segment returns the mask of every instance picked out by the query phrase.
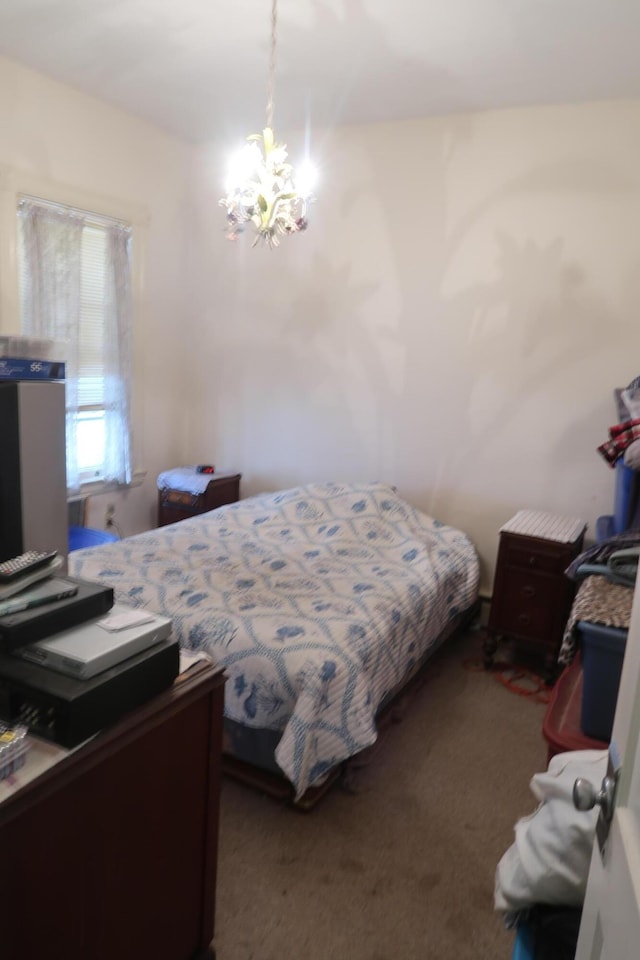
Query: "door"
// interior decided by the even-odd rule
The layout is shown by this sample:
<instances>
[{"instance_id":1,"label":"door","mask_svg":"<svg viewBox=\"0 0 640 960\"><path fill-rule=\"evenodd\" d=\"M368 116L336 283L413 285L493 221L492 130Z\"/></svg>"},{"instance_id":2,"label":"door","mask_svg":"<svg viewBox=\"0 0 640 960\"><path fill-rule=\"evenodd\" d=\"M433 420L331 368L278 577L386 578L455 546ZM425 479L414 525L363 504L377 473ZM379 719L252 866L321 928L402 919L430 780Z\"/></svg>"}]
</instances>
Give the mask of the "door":
<instances>
[{"instance_id":1,"label":"door","mask_svg":"<svg viewBox=\"0 0 640 960\"><path fill-rule=\"evenodd\" d=\"M610 831L606 840L603 855L598 840L594 846L576 956L576 960L631 960L640 956L640 577L636 585L610 750L610 761L620 770Z\"/></svg>"}]
</instances>

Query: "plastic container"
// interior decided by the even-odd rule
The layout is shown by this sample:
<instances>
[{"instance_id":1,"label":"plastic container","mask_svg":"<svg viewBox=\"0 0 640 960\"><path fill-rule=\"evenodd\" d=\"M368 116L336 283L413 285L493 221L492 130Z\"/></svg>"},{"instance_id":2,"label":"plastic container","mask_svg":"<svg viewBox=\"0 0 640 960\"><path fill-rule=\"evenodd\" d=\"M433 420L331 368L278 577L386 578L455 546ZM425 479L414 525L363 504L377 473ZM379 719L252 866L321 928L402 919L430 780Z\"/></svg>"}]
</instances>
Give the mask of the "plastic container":
<instances>
[{"instance_id":1,"label":"plastic container","mask_svg":"<svg viewBox=\"0 0 640 960\"><path fill-rule=\"evenodd\" d=\"M599 542L630 529L636 529L640 524L640 473L627 466L622 458L615 463L614 514L599 517L596 523L596 538Z\"/></svg>"},{"instance_id":2,"label":"plastic container","mask_svg":"<svg viewBox=\"0 0 640 960\"><path fill-rule=\"evenodd\" d=\"M577 651L572 661L564 670L555 684L545 715L542 728L544 737L548 744L547 762L558 753L570 751L590 749L601 750L606 749L608 742L586 736L581 727L581 714L583 690L583 675L580 651Z\"/></svg>"},{"instance_id":3,"label":"plastic container","mask_svg":"<svg viewBox=\"0 0 640 960\"><path fill-rule=\"evenodd\" d=\"M70 526L68 536L68 548L69 552L85 548L97 546L110 542L116 541L119 537L108 532L79 526Z\"/></svg>"},{"instance_id":4,"label":"plastic container","mask_svg":"<svg viewBox=\"0 0 640 960\"><path fill-rule=\"evenodd\" d=\"M28 731L27 727L22 725L10 726L0 722L0 780L4 779L24 765L29 747L27 736Z\"/></svg>"},{"instance_id":5,"label":"plastic container","mask_svg":"<svg viewBox=\"0 0 640 960\"><path fill-rule=\"evenodd\" d=\"M520 923L517 928L513 951L511 960L535 960L533 935L528 925Z\"/></svg>"},{"instance_id":6,"label":"plastic container","mask_svg":"<svg viewBox=\"0 0 640 960\"><path fill-rule=\"evenodd\" d=\"M583 675L583 681L581 711L581 729L585 735L603 741L610 741L614 718L627 635L627 630L605 626L580 620L577 627L581 642Z\"/></svg>"}]
</instances>

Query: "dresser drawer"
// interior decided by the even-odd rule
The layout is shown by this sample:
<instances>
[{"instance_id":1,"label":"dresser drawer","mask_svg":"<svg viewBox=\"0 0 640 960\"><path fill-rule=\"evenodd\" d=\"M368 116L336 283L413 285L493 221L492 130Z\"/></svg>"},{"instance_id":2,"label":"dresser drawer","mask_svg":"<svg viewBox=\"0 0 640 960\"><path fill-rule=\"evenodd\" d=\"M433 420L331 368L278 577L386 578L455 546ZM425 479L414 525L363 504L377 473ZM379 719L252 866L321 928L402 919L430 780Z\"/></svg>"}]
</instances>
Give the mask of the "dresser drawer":
<instances>
[{"instance_id":1,"label":"dresser drawer","mask_svg":"<svg viewBox=\"0 0 640 960\"><path fill-rule=\"evenodd\" d=\"M160 503L164 506L171 506L187 508L199 511L205 511L205 494L193 494L187 491L173 490L163 490L160 495Z\"/></svg>"},{"instance_id":2,"label":"dresser drawer","mask_svg":"<svg viewBox=\"0 0 640 960\"><path fill-rule=\"evenodd\" d=\"M531 606L547 606L552 602L558 593L559 587L558 583L555 579L529 571L522 571L514 569L507 569L504 574L504 587L503 602L505 606L516 604L520 607L524 605Z\"/></svg>"},{"instance_id":3,"label":"dresser drawer","mask_svg":"<svg viewBox=\"0 0 640 960\"><path fill-rule=\"evenodd\" d=\"M517 635L545 643L553 623L555 606L558 595L558 588L553 579L543 576L536 576L527 571L510 570L505 573L504 582L504 590L499 607L496 611L503 631L508 634Z\"/></svg>"},{"instance_id":4,"label":"dresser drawer","mask_svg":"<svg viewBox=\"0 0 640 960\"><path fill-rule=\"evenodd\" d=\"M508 567L524 569L557 575L562 574L571 561L572 553L554 546L520 538L510 538L505 540L504 548L505 554L505 562Z\"/></svg>"}]
</instances>

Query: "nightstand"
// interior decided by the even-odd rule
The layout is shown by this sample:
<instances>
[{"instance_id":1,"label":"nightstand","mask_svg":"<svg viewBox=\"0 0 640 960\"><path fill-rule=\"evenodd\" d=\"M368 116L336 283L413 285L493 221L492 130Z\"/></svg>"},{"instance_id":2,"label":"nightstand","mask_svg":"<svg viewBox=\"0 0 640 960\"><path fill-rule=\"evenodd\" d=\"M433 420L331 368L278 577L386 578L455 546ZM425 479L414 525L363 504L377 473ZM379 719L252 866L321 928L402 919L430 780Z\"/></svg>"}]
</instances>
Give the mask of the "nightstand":
<instances>
[{"instance_id":1,"label":"nightstand","mask_svg":"<svg viewBox=\"0 0 640 960\"><path fill-rule=\"evenodd\" d=\"M158 491L158 527L198 515L224 505L238 501L241 474L229 472L217 472L213 474L198 474L194 467L181 467L160 474L157 481Z\"/></svg>"},{"instance_id":2,"label":"nightstand","mask_svg":"<svg viewBox=\"0 0 640 960\"><path fill-rule=\"evenodd\" d=\"M586 524L580 519L560 517L539 511L524 510L519 512L501 528L498 555L487 634L483 647L485 667L490 668L500 637L508 637L529 648L543 659L545 672L550 681L555 678L558 654L575 590L575 584L565 576L564 571L582 550Z\"/></svg>"}]
</instances>

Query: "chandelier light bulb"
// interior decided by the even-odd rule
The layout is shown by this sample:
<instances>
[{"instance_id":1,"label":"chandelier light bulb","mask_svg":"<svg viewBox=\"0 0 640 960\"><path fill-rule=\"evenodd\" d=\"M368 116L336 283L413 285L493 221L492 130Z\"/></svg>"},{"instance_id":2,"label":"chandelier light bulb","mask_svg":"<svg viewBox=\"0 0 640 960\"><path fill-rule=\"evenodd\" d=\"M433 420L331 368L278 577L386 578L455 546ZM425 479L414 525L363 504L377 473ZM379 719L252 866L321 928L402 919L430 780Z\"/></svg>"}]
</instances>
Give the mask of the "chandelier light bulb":
<instances>
[{"instance_id":1,"label":"chandelier light bulb","mask_svg":"<svg viewBox=\"0 0 640 960\"><path fill-rule=\"evenodd\" d=\"M301 197L310 198L312 195L318 180L318 171L314 164L307 158L297 168L295 179L296 188Z\"/></svg>"},{"instance_id":2,"label":"chandelier light bulb","mask_svg":"<svg viewBox=\"0 0 640 960\"><path fill-rule=\"evenodd\" d=\"M261 162L260 154L256 144L248 144L243 148L239 150L232 156L229 164L225 188L227 195L232 194L254 178Z\"/></svg>"}]
</instances>

